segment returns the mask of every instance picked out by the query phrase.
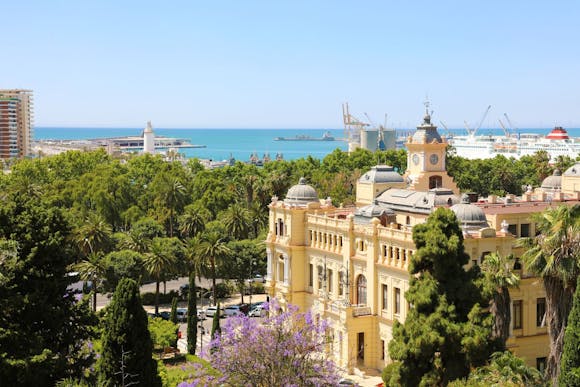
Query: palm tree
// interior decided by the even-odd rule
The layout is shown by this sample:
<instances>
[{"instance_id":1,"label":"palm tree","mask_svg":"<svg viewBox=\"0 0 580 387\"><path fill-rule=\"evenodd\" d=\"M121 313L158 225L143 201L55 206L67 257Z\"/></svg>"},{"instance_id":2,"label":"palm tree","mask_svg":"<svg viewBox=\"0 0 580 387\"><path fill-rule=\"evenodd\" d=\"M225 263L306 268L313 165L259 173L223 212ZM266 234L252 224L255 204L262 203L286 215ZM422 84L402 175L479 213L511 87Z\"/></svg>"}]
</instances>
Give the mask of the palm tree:
<instances>
[{"instance_id":1,"label":"palm tree","mask_svg":"<svg viewBox=\"0 0 580 387\"><path fill-rule=\"evenodd\" d=\"M97 252L107 252L112 244L112 228L100 214L91 213L86 219L84 223L77 228L75 232L75 241L85 256Z\"/></svg>"},{"instance_id":2,"label":"palm tree","mask_svg":"<svg viewBox=\"0 0 580 387\"><path fill-rule=\"evenodd\" d=\"M227 246L225 241L219 233L215 232L206 232L201 235L201 240L199 244L199 258L205 265L210 267L209 273L212 278L212 285L213 305L215 305L217 301L216 282L217 271L216 270L216 266L220 264L222 260L227 258L231 254L231 250Z\"/></svg>"},{"instance_id":3,"label":"palm tree","mask_svg":"<svg viewBox=\"0 0 580 387\"><path fill-rule=\"evenodd\" d=\"M92 297L93 311L96 311L97 303L97 291L106 273L106 267L103 262L103 256L101 252L95 253L91 252L87 257L80 262L72 265L71 269L79 273L79 278L83 281L91 281L92 285L91 291Z\"/></svg>"},{"instance_id":4,"label":"palm tree","mask_svg":"<svg viewBox=\"0 0 580 387\"><path fill-rule=\"evenodd\" d=\"M192 204L185 207L184 212L178 219L181 234L183 238L193 237L205 229L205 224L211 219L211 213L206 208L196 204Z\"/></svg>"},{"instance_id":5,"label":"palm tree","mask_svg":"<svg viewBox=\"0 0 580 387\"><path fill-rule=\"evenodd\" d=\"M196 276L200 277L203 268L203 264L199 254L201 241L200 237L196 235L194 238L187 239L184 244L184 252L185 260L188 272L189 281L188 300L187 330L188 348L188 354L195 354L197 335L197 301Z\"/></svg>"},{"instance_id":6,"label":"palm tree","mask_svg":"<svg viewBox=\"0 0 580 387\"><path fill-rule=\"evenodd\" d=\"M168 219L169 223L169 236L173 237L175 217L175 213L183 208L187 198L187 190L178 177L172 177L167 173L163 173L156 178L154 182L154 186L153 190L156 197L155 201L159 209L160 208L164 208L169 210L169 215Z\"/></svg>"},{"instance_id":7,"label":"palm tree","mask_svg":"<svg viewBox=\"0 0 580 387\"><path fill-rule=\"evenodd\" d=\"M247 239L250 231L251 223L250 213L246 207L238 203L234 203L223 212L221 217L224 225L232 237L239 240L242 239Z\"/></svg>"},{"instance_id":8,"label":"palm tree","mask_svg":"<svg viewBox=\"0 0 580 387\"><path fill-rule=\"evenodd\" d=\"M495 317L492 332L493 338L500 338L504 346L509 336L509 329L511 318L511 298L509 292L509 288L518 287L520 278L513 270L513 256L504 257L497 253L493 253L486 256L481 266L482 271L485 277L486 283L492 295L490 302L490 311Z\"/></svg>"},{"instance_id":9,"label":"palm tree","mask_svg":"<svg viewBox=\"0 0 580 387\"><path fill-rule=\"evenodd\" d=\"M563 350L563 343L568 316L571 310L573 297L579 272L578 258L580 257L580 205L569 207L565 205L561 205L555 208L550 208L536 216L537 229L540 233L536 237L522 239L521 243L527 250L522 257L528 270L542 278L546 294L546 319L549 330L550 344L550 353L547 360L546 375L556 384L560 370L560 360Z\"/></svg>"},{"instance_id":10,"label":"palm tree","mask_svg":"<svg viewBox=\"0 0 580 387\"><path fill-rule=\"evenodd\" d=\"M165 278L166 273L173 271L176 262L176 258L167 245L168 238L155 238L151 245L150 252L145 254L144 265L147 271L156 282L155 305L155 314L158 315L159 303L159 285Z\"/></svg>"}]
</instances>

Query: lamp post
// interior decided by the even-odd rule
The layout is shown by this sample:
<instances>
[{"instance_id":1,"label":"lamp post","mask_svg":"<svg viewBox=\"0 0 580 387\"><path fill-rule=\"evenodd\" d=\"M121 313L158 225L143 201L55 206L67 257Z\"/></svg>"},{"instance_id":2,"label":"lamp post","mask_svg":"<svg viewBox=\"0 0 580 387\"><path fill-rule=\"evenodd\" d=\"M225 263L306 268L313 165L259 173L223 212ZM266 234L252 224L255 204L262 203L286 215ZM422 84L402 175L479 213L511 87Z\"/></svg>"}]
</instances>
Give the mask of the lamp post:
<instances>
[{"instance_id":1,"label":"lamp post","mask_svg":"<svg viewBox=\"0 0 580 387\"><path fill-rule=\"evenodd\" d=\"M252 270L254 262L252 258L250 261L250 270L249 289L249 305L248 314L250 310L252 305L252 296L253 290L252 292L253 280L253 272Z\"/></svg>"}]
</instances>

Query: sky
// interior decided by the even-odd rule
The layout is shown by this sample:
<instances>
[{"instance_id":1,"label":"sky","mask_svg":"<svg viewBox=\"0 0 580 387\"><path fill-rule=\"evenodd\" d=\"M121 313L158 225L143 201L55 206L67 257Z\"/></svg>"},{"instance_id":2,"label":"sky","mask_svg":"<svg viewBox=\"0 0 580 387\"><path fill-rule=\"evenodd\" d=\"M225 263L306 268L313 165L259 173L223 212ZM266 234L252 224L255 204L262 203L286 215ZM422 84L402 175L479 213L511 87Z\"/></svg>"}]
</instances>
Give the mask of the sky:
<instances>
[{"instance_id":1,"label":"sky","mask_svg":"<svg viewBox=\"0 0 580 387\"><path fill-rule=\"evenodd\" d=\"M424 101L429 100L435 124L455 128L478 126L488 106L492 106L481 127L499 127L498 119L505 121L504 112L516 128L580 127L580 1L491 0L483 1L249 0L174 1L122 0L24 0L0 2L3 40L0 64L0 88L24 88L34 90L35 126L80 127L144 127L148 119L158 128L342 128L342 104L348 102L353 116L380 125L398 128L410 128L419 124L425 112Z\"/></svg>"}]
</instances>

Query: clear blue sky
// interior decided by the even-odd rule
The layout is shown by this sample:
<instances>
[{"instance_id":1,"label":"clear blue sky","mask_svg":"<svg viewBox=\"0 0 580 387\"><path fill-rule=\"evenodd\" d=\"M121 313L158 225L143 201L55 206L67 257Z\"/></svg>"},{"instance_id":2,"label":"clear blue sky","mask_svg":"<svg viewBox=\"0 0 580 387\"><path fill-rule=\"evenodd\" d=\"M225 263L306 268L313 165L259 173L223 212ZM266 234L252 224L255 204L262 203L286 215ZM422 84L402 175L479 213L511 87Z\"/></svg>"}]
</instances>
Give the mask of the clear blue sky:
<instances>
[{"instance_id":1,"label":"clear blue sky","mask_svg":"<svg viewBox=\"0 0 580 387\"><path fill-rule=\"evenodd\" d=\"M0 88L28 88L34 90L36 126L142 127L151 119L154 127L221 128L342 128L341 103L348 101L353 113L363 119L365 111L376 123L382 123L387 112L389 126L400 128L417 125L422 118L426 94L431 102L435 122L444 121L448 127L463 127L464 120L475 126L488 105L493 105L483 127L495 127L505 111L517 127L580 127L580 1L474 1L255 0L207 1L56 0L16 1L1 2L2 38L0 69Z\"/></svg>"}]
</instances>

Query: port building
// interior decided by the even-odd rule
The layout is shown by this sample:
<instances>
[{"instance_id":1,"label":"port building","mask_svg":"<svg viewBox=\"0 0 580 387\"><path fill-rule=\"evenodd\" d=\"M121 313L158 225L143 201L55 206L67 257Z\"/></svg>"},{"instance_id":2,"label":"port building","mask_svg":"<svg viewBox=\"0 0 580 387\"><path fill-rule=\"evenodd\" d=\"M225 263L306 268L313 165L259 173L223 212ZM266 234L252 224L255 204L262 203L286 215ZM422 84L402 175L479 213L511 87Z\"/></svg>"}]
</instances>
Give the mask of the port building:
<instances>
[{"instance_id":1,"label":"port building","mask_svg":"<svg viewBox=\"0 0 580 387\"><path fill-rule=\"evenodd\" d=\"M31 90L17 89L0 89L0 159L21 158L28 156L31 152L31 143L33 136L33 96Z\"/></svg>"},{"instance_id":2,"label":"port building","mask_svg":"<svg viewBox=\"0 0 580 387\"><path fill-rule=\"evenodd\" d=\"M516 244L518 238L536 235L532 215L561 203L572 205L580 202L580 162L562 174L551 177L536 189L529 188L520 198L516 196L479 198L475 195L461 195L453 180L446 172L446 139L438 133L427 112L422 123L406 142L408 151L407 170L402 176L389 166L377 165L361 176L356 185L356 205L351 208L335 207L330 198L319 198L316 189L303 179L289 189L284 199L273 197L269 207L269 231L266 238L267 258L266 291L283 305L292 304L329 321L331 326L330 354L333 359L350 373L379 371L391 361L388 350L395 322L405 322L410 306L404 296L410 283L409 262L416 250L412 237L412 227L423 222L438 206L453 210L462 228L465 251L471 257L467 267L478 265L491 253L522 255ZM545 294L541 281L525 271L517 259L513 269L522 277L519 288L510 290L512 302L510 336L506 346L530 365L543 369L549 350L545 313L546 309Z\"/></svg>"}]
</instances>

